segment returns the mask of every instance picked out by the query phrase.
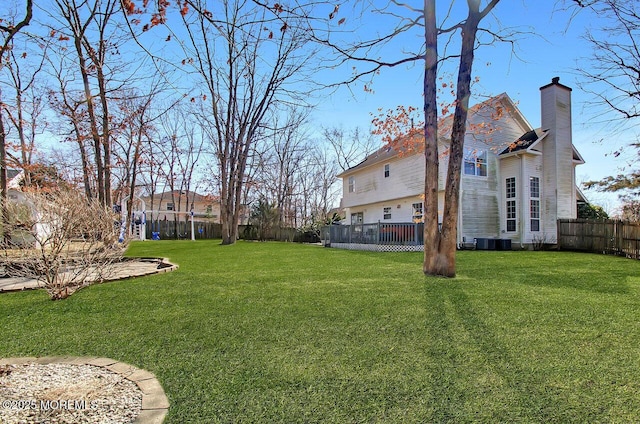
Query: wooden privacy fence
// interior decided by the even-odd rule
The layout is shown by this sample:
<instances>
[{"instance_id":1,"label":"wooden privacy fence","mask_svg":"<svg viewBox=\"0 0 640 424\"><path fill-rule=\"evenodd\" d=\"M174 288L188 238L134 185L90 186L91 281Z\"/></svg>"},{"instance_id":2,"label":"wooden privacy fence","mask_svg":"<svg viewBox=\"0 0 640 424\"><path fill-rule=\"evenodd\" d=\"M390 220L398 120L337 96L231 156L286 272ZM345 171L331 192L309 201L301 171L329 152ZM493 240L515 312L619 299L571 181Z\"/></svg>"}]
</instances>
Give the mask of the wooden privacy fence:
<instances>
[{"instance_id":1,"label":"wooden privacy fence","mask_svg":"<svg viewBox=\"0 0 640 424\"><path fill-rule=\"evenodd\" d=\"M566 250L573 250L620 255L635 259L640 259L640 224L614 220L563 219L558 221L558 248Z\"/></svg>"},{"instance_id":2,"label":"wooden privacy fence","mask_svg":"<svg viewBox=\"0 0 640 424\"><path fill-rule=\"evenodd\" d=\"M156 222L147 222L146 227L146 238L151 241L153 232L158 232L161 240L166 239L191 239L191 222L179 221L175 222L171 220L161 220ZM194 224L195 239L216 239L222 237L222 229L220 224L209 222L196 222Z\"/></svg>"}]
</instances>

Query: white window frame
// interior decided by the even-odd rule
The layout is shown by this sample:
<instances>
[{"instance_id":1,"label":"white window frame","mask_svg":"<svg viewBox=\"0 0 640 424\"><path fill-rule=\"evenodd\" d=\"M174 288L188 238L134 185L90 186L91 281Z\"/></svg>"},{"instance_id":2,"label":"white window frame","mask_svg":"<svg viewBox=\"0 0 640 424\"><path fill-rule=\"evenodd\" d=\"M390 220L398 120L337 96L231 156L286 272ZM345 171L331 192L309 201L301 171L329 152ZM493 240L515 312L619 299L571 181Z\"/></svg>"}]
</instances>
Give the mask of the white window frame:
<instances>
[{"instance_id":1,"label":"white window frame","mask_svg":"<svg viewBox=\"0 0 640 424\"><path fill-rule=\"evenodd\" d=\"M422 202L417 202L412 204L412 218L413 222L423 222L424 218L424 207Z\"/></svg>"},{"instance_id":2,"label":"white window frame","mask_svg":"<svg viewBox=\"0 0 640 424\"><path fill-rule=\"evenodd\" d=\"M356 183L355 176L350 176L348 179L348 192L351 193L355 193Z\"/></svg>"},{"instance_id":3,"label":"white window frame","mask_svg":"<svg viewBox=\"0 0 640 424\"><path fill-rule=\"evenodd\" d=\"M488 174L488 167L487 152L486 150L470 149L465 149L463 168L464 175L482 177L486 177Z\"/></svg>"},{"instance_id":4,"label":"white window frame","mask_svg":"<svg viewBox=\"0 0 640 424\"><path fill-rule=\"evenodd\" d=\"M517 232L517 205L515 200L508 200L506 203L506 232Z\"/></svg>"},{"instance_id":5,"label":"white window frame","mask_svg":"<svg viewBox=\"0 0 640 424\"><path fill-rule=\"evenodd\" d=\"M384 171L384 178L389 178L390 176L390 164L386 163L388 164L385 164L383 169Z\"/></svg>"},{"instance_id":6,"label":"white window frame","mask_svg":"<svg viewBox=\"0 0 640 424\"><path fill-rule=\"evenodd\" d=\"M531 176L530 179L530 197L533 198L540 198L540 179L539 177Z\"/></svg>"},{"instance_id":7,"label":"white window frame","mask_svg":"<svg viewBox=\"0 0 640 424\"><path fill-rule=\"evenodd\" d=\"M531 176L529 180L530 182L530 232L540 232L540 177Z\"/></svg>"},{"instance_id":8,"label":"white window frame","mask_svg":"<svg viewBox=\"0 0 640 424\"><path fill-rule=\"evenodd\" d=\"M517 194L517 181L515 177L509 177L505 179L505 187L506 207L506 232L517 232L517 200L516 202Z\"/></svg>"},{"instance_id":9,"label":"white window frame","mask_svg":"<svg viewBox=\"0 0 640 424\"><path fill-rule=\"evenodd\" d=\"M390 207L384 207L383 210L383 219L386 220L391 220L392 218L392 208Z\"/></svg>"},{"instance_id":10,"label":"white window frame","mask_svg":"<svg viewBox=\"0 0 640 424\"><path fill-rule=\"evenodd\" d=\"M352 213L351 216L351 225L356 225L363 224L363 212L358 212L356 213Z\"/></svg>"},{"instance_id":11,"label":"white window frame","mask_svg":"<svg viewBox=\"0 0 640 424\"><path fill-rule=\"evenodd\" d=\"M530 230L533 232L540 232L540 199L530 199Z\"/></svg>"}]
</instances>

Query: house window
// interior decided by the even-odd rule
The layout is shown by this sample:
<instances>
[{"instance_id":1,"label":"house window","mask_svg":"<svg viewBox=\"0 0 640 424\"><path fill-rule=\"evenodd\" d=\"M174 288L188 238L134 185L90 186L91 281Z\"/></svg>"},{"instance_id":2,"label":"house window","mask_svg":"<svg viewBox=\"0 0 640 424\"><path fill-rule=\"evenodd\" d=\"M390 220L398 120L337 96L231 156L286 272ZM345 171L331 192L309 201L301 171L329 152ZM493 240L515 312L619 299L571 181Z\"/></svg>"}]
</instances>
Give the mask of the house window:
<instances>
[{"instance_id":1,"label":"house window","mask_svg":"<svg viewBox=\"0 0 640 424\"><path fill-rule=\"evenodd\" d=\"M513 200L506 202L507 206L507 231L510 232L515 232L516 230L516 202Z\"/></svg>"},{"instance_id":2,"label":"house window","mask_svg":"<svg viewBox=\"0 0 640 424\"><path fill-rule=\"evenodd\" d=\"M213 205L207 205L206 208L206 213L208 214L212 213L213 209Z\"/></svg>"},{"instance_id":3,"label":"house window","mask_svg":"<svg viewBox=\"0 0 640 424\"><path fill-rule=\"evenodd\" d=\"M167 211L173 211L175 210L174 205L174 203L167 203L166 208Z\"/></svg>"},{"instance_id":4,"label":"house window","mask_svg":"<svg viewBox=\"0 0 640 424\"><path fill-rule=\"evenodd\" d=\"M352 213L351 216L351 223L352 225L361 224L363 223L363 212L358 212L360 213Z\"/></svg>"},{"instance_id":5,"label":"house window","mask_svg":"<svg viewBox=\"0 0 640 424\"><path fill-rule=\"evenodd\" d=\"M483 176L487 176L487 152L483 150L471 149L465 149L464 162L464 175Z\"/></svg>"},{"instance_id":6,"label":"house window","mask_svg":"<svg viewBox=\"0 0 640 424\"><path fill-rule=\"evenodd\" d=\"M506 227L507 232L516 232L516 223L517 215L516 200L506 200ZM515 177L511 177L506 179L506 199L516 199L516 181Z\"/></svg>"},{"instance_id":7,"label":"house window","mask_svg":"<svg viewBox=\"0 0 640 424\"><path fill-rule=\"evenodd\" d=\"M539 198L540 196L540 179L537 177L530 177L530 197L533 198Z\"/></svg>"},{"instance_id":8,"label":"house window","mask_svg":"<svg viewBox=\"0 0 640 424\"><path fill-rule=\"evenodd\" d=\"M532 232L536 232L540 231L540 181L539 177L530 177L530 226Z\"/></svg>"},{"instance_id":9,"label":"house window","mask_svg":"<svg viewBox=\"0 0 640 424\"><path fill-rule=\"evenodd\" d=\"M516 181L515 177L511 177L506 179L506 198L515 198L516 196Z\"/></svg>"},{"instance_id":10,"label":"house window","mask_svg":"<svg viewBox=\"0 0 640 424\"><path fill-rule=\"evenodd\" d=\"M383 210L383 219L386 220L390 220L391 218L391 207L384 207Z\"/></svg>"},{"instance_id":11,"label":"house window","mask_svg":"<svg viewBox=\"0 0 640 424\"><path fill-rule=\"evenodd\" d=\"M422 201L417 203L413 203L412 206L413 213L412 218L413 222L422 222L423 220L423 205Z\"/></svg>"},{"instance_id":12,"label":"house window","mask_svg":"<svg viewBox=\"0 0 640 424\"><path fill-rule=\"evenodd\" d=\"M384 177L387 178L390 176L390 164L385 164L384 167Z\"/></svg>"},{"instance_id":13,"label":"house window","mask_svg":"<svg viewBox=\"0 0 640 424\"><path fill-rule=\"evenodd\" d=\"M348 192L350 193L354 193L355 191L355 178L354 176L350 176L348 182Z\"/></svg>"},{"instance_id":14,"label":"house window","mask_svg":"<svg viewBox=\"0 0 640 424\"><path fill-rule=\"evenodd\" d=\"M532 199L530 202L530 219L531 231L534 232L540 231L540 201L536 199L536 200Z\"/></svg>"}]
</instances>

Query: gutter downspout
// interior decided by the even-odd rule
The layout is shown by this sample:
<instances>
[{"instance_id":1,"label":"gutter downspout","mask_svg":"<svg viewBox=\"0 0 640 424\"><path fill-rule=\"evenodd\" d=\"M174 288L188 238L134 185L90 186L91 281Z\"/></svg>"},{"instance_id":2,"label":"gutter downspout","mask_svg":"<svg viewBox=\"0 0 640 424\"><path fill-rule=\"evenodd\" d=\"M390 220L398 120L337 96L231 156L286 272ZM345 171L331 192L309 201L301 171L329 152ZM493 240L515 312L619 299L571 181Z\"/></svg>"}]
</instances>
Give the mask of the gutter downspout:
<instances>
[{"instance_id":1,"label":"gutter downspout","mask_svg":"<svg viewBox=\"0 0 640 424\"><path fill-rule=\"evenodd\" d=\"M522 195L520 217L521 224L520 227L520 245L521 249L522 249L526 240L525 236L526 230L525 208L526 204L525 199L527 198L526 193L526 181L525 168L524 155L517 154L516 156L520 158L521 174L521 191Z\"/></svg>"}]
</instances>

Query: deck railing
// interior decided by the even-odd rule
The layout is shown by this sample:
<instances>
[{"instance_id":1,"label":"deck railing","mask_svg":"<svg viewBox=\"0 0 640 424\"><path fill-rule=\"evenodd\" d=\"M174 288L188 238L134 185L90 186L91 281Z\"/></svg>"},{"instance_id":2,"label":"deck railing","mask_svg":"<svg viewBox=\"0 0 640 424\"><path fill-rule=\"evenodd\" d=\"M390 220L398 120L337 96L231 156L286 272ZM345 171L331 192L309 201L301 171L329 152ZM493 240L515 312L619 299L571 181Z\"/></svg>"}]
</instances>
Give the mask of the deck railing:
<instances>
[{"instance_id":1,"label":"deck railing","mask_svg":"<svg viewBox=\"0 0 640 424\"><path fill-rule=\"evenodd\" d=\"M335 225L323 227L321 234L321 238L328 244L355 244L378 245L399 245L412 246L423 245L424 241L423 231L424 227L423 223L378 223L369 224Z\"/></svg>"}]
</instances>

